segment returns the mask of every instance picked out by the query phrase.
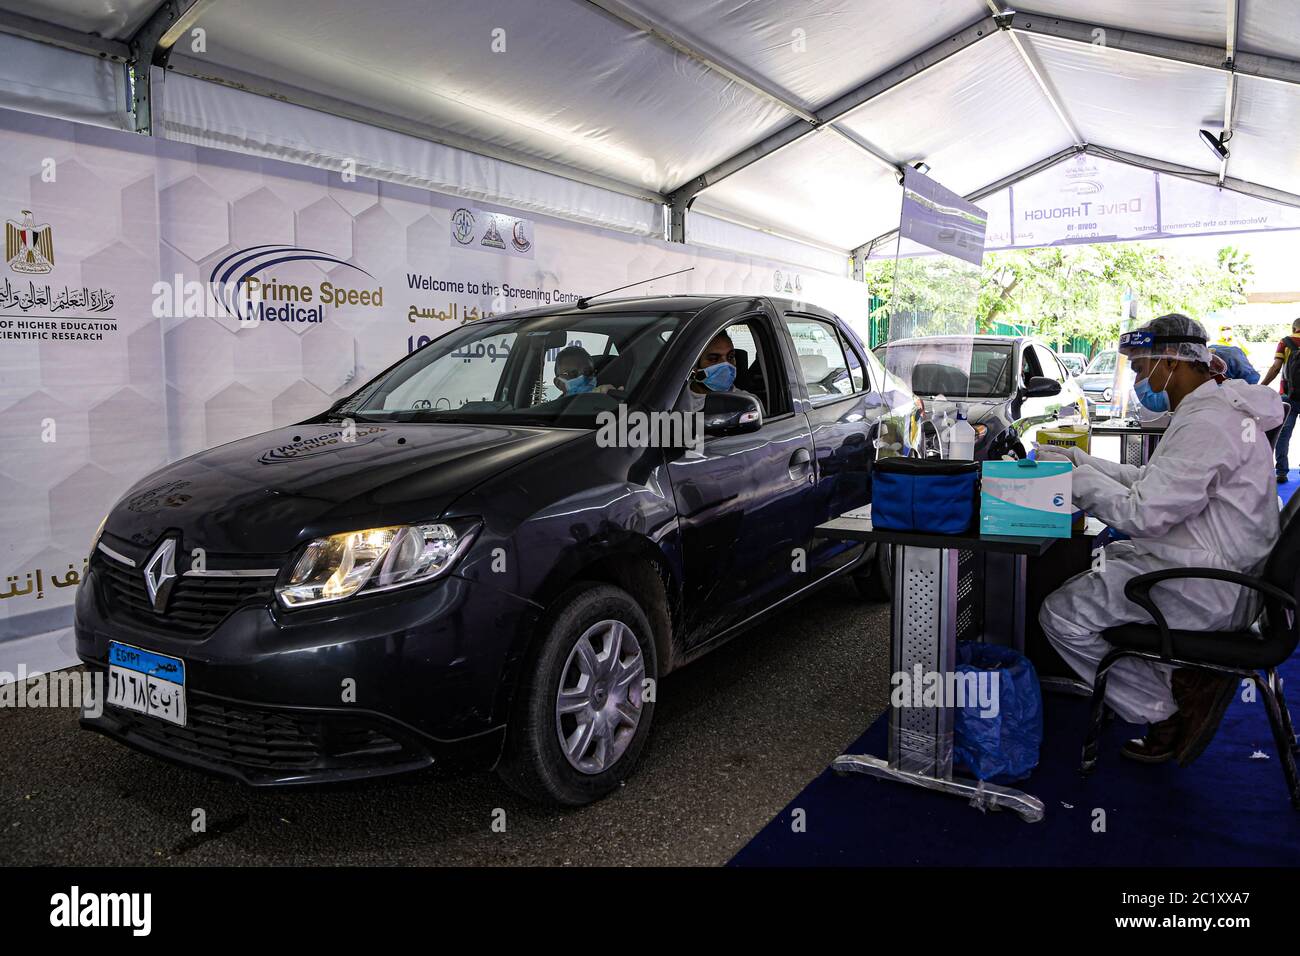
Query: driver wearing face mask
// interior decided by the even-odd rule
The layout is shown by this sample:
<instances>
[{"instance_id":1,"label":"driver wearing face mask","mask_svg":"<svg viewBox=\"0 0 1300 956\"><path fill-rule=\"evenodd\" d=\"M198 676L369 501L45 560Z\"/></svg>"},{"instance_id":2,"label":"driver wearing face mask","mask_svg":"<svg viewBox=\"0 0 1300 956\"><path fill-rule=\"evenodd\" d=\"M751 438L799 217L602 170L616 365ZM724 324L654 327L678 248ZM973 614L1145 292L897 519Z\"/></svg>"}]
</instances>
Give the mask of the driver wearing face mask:
<instances>
[{"instance_id":1,"label":"driver wearing face mask","mask_svg":"<svg viewBox=\"0 0 1300 956\"><path fill-rule=\"evenodd\" d=\"M750 394L734 387L737 374L736 355L732 340L726 332L720 332L701 353L684 394L688 411L696 412L703 411L707 395L711 392L736 392Z\"/></svg>"},{"instance_id":2,"label":"driver wearing face mask","mask_svg":"<svg viewBox=\"0 0 1300 956\"><path fill-rule=\"evenodd\" d=\"M1266 432L1280 425L1283 415L1279 395L1266 387L1216 375L1203 326L1184 315L1164 315L1121 337L1119 350L1130 359L1137 379L1135 393L1149 417L1171 412L1170 423L1148 464L1140 467L1096 458L1079 449L1038 449L1040 459L1068 459L1075 467L1072 484L1074 503L1131 539L1109 543L1094 568L1069 580L1043 602L1038 621L1054 647L1085 681L1092 683L1100 660L1113 648L1101 635L1107 628L1127 623L1150 623L1149 614L1124 596L1125 582L1143 573L1177 567L1207 567L1254 574L1261 568L1279 536L1279 510ZM1149 724L1148 735L1124 745L1123 754L1149 764L1175 759L1185 766L1197 757L1212 738L1236 686L1235 677L1185 670L1131 657L1121 660L1110 669L1105 702L1126 722ZM1258 611L1256 594L1231 583L1198 579L1163 582L1151 592L1172 630L1227 631L1247 628Z\"/></svg>"}]
</instances>

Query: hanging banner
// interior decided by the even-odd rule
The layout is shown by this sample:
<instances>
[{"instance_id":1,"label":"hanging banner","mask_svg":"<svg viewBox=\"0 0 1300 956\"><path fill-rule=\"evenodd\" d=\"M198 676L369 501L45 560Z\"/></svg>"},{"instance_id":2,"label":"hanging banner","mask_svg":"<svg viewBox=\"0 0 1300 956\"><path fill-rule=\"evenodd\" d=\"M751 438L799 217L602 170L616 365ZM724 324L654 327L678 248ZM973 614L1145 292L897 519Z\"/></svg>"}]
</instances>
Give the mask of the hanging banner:
<instances>
[{"instance_id":1,"label":"hanging banner","mask_svg":"<svg viewBox=\"0 0 1300 956\"><path fill-rule=\"evenodd\" d=\"M909 167L904 170L903 195L900 234L903 239L978 265L983 261L987 216L984 211L920 172Z\"/></svg>"},{"instance_id":2,"label":"hanging banner","mask_svg":"<svg viewBox=\"0 0 1300 956\"><path fill-rule=\"evenodd\" d=\"M0 111L0 219L5 219L5 260L0 270L0 466L6 493L0 512L0 639L66 628L92 534L113 502L149 471L200 450L315 415L414 349L467 322L518 309L574 303L580 296L694 266L693 271L629 289L629 296L698 293L784 295L823 306L866 329L866 287L841 276L542 218L533 220L406 186L7 111ZM184 487L168 487L132 503L166 527L168 509L186 498Z\"/></svg>"},{"instance_id":3,"label":"hanging banner","mask_svg":"<svg viewBox=\"0 0 1300 956\"><path fill-rule=\"evenodd\" d=\"M1193 180L1160 173L1081 152L980 201L988 213L985 248L989 251L1059 245L1156 239L1300 228L1300 208L1284 205ZM910 242L905 239L899 251L902 256L929 255L935 244ZM873 259L893 257L894 243L881 241L870 255Z\"/></svg>"}]
</instances>

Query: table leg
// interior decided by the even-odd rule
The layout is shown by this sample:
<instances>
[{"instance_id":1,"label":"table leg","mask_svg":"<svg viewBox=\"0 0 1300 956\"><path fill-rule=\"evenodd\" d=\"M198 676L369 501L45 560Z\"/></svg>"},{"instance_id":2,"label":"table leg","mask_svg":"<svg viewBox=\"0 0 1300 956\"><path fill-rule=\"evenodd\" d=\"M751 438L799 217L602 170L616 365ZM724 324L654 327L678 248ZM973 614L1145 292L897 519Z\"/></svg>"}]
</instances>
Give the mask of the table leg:
<instances>
[{"instance_id":1,"label":"table leg","mask_svg":"<svg viewBox=\"0 0 1300 956\"><path fill-rule=\"evenodd\" d=\"M960 553L956 550L894 546L894 596L891 611L891 657L894 674L905 675L910 683L931 674L947 675L955 671L958 617L958 569ZM871 755L842 755L831 766L838 773L857 772L969 798L980 805L1014 809L1027 823L1042 820L1045 807L1037 798L1020 791L952 775L952 759L954 708L945 700L943 706L924 706L914 697L915 706L895 707L891 698L888 761Z\"/></svg>"}]
</instances>

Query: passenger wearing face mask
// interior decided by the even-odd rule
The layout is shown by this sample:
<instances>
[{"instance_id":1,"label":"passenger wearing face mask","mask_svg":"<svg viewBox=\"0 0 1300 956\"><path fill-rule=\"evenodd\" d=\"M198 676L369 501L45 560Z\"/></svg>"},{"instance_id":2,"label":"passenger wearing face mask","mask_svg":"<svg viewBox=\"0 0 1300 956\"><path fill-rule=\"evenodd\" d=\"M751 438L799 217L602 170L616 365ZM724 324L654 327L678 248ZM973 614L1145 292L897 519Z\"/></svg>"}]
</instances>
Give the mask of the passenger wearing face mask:
<instances>
[{"instance_id":1,"label":"passenger wearing face mask","mask_svg":"<svg viewBox=\"0 0 1300 956\"><path fill-rule=\"evenodd\" d=\"M561 397L594 392L606 394L616 390L611 384L597 385L592 355L580 346L568 346L560 351L556 358L554 384L561 392Z\"/></svg>"},{"instance_id":2,"label":"passenger wearing face mask","mask_svg":"<svg viewBox=\"0 0 1300 956\"><path fill-rule=\"evenodd\" d=\"M734 387L737 374L736 357L733 343L727 332L719 332L700 355L687 387L683 392L687 410L694 412L703 411L707 395L711 392L737 392L741 394L750 394Z\"/></svg>"},{"instance_id":3,"label":"passenger wearing face mask","mask_svg":"<svg viewBox=\"0 0 1300 956\"><path fill-rule=\"evenodd\" d=\"M1279 511L1267 432L1282 423L1282 401L1272 389L1232 379L1217 381L1204 328L1188 316L1165 315L1120 338L1120 351L1129 357L1137 377L1135 392L1146 414L1171 413L1169 425L1147 465L1139 467L1093 457L1080 449L1038 448L1041 460L1069 460L1073 465L1073 503L1131 538L1104 546L1104 559L1048 596L1038 618L1050 642L1085 681L1092 683L1098 663L1113 648L1101 635L1107 628L1127 623L1150 623L1149 614L1124 596L1125 583L1140 574L1174 567L1206 567L1256 574L1279 536ZM1125 722L1150 724L1146 737L1126 743L1122 752L1131 759L1152 763L1176 759L1185 766L1197 757L1212 738L1237 684L1234 677L1166 666L1132 657L1120 661L1110 670L1105 701ZM1256 593L1227 582L1198 579L1163 582L1151 593L1173 629L1208 631L1245 629L1258 613Z\"/></svg>"}]
</instances>

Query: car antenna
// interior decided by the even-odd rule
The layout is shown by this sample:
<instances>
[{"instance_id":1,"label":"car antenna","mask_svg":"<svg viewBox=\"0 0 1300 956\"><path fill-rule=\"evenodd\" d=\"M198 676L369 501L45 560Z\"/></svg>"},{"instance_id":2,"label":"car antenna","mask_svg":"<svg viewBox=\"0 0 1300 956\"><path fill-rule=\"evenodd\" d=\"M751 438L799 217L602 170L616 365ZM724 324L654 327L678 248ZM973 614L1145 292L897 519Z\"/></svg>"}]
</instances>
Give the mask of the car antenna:
<instances>
[{"instance_id":1,"label":"car antenna","mask_svg":"<svg viewBox=\"0 0 1300 956\"><path fill-rule=\"evenodd\" d=\"M576 304L576 308L585 310L592 299L601 297L636 286L692 271L695 267L690 267L685 269L659 276L642 280L589 296L581 297Z\"/></svg>"}]
</instances>

